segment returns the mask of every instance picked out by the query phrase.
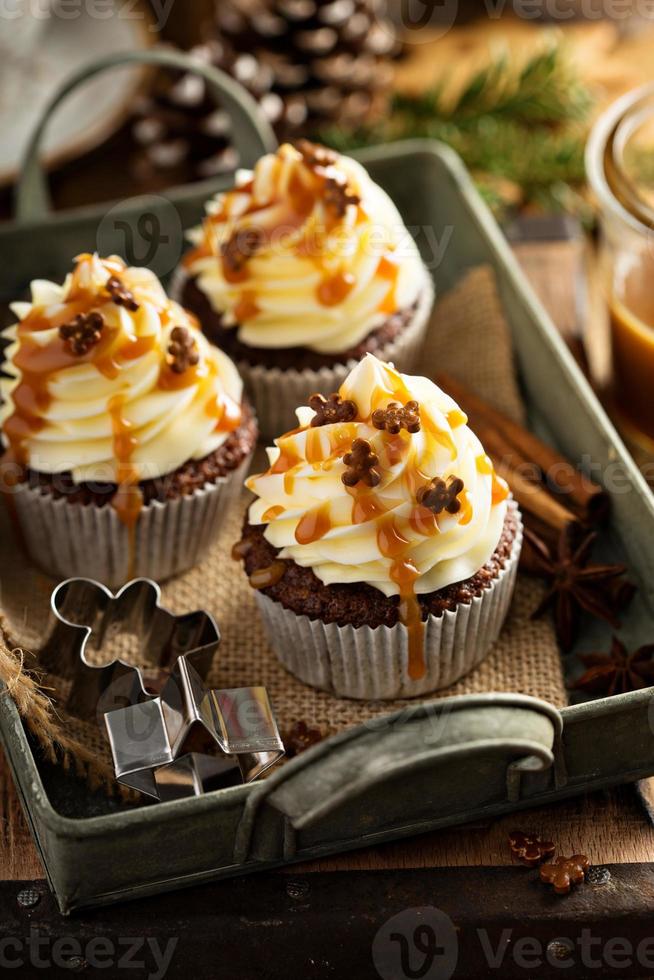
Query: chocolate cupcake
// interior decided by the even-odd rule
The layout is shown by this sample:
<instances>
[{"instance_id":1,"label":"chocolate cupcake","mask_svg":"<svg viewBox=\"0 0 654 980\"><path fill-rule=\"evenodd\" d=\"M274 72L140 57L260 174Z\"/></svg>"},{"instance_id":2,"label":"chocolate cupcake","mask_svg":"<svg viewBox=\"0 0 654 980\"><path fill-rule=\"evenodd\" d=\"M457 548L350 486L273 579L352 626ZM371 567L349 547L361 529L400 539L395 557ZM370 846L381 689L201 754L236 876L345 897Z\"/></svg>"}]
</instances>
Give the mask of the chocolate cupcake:
<instances>
[{"instance_id":1,"label":"chocolate cupcake","mask_svg":"<svg viewBox=\"0 0 654 980\"><path fill-rule=\"evenodd\" d=\"M428 379L403 375L369 354L350 373L336 395L316 395L297 414L300 427L279 438L268 452L270 469L247 480L255 496L236 555L243 558L273 649L286 668L306 683L344 697L383 699L417 696L450 685L482 661L498 635L511 601L522 538L521 517L504 481L495 474L492 463L455 402Z\"/></svg>"},{"instance_id":2,"label":"chocolate cupcake","mask_svg":"<svg viewBox=\"0 0 654 980\"><path fill-rule=\"evenodd\" d=\"M252 173L240 172L235 188L210 202L203 226L189 234L196 247L186 256L175 278L173 294L198 317L206 335L235 360L253 399L263 432L272 437L292 425L295 408L317 390L336 391L355 362L370 352L404 370L411 369L425 333L433 299L433 285L414 242L389 197L356 161L302 140L296 147L286 144L260 160Z\"/></svg>"},{"instance_id":3,"label":"chocolate cupcake","mask_svg":"<svg viewBox=\"0 0 654 980\"><path fill-rule=\"evenodd\" d=\"M31 283L32 302L12 305L19 322L7 329L0 423L5 452L3 458L4 490L31 558L46 571L59 577L87 575L114 587L137 575L163 579L193 565L214 537L226 504L242 483L258 432L252 410L242 402L242 382L230 358L209 344L192 316L167 297L155 275L145 269L127 268L120 259L81 254L63 286L41 280Z\"/></svg>"}]
</instances>

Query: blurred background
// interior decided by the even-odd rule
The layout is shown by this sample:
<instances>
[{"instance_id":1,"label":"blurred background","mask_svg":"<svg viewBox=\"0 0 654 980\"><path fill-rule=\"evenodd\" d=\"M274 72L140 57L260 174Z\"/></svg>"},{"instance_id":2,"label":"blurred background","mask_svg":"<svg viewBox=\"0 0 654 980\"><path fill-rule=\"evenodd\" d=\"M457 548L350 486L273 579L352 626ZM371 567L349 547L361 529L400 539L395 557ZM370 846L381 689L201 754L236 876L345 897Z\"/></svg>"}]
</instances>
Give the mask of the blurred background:
<instances>
[{"instance_id":1,"label":"blurred background","mask_svg":"<svg viewBox=\"0 0 654 980\"><path fill-rule=\"evenodd\" d=\"M583 151L594 123L617 98L654 79L654 4L643 0L309 0L2 0L0 7L0 110L4 137L0 145L0 220L12 219L12 188L29 132L56 84L78 66L113 51L164 45L185 50L229 73L253 95L281 140L307 136L348 152L379 142L430 136L450 144L465 160L482 195L496 215L534 285L582 367L615 416L647 473L654 432L648 429L649 377L654 385L654 306L636 311L648 333L637 361L652 355L642 409L633 426L616 407L609 388L615 367L610 338L606 261L615 261L615 244L603 253L596 243L605 218L587 182ZM202 80L193 75L130 68L93 80L57 113L48 130L46 161L56 208L62 209L149 193L231 172L238 166L227 114L208 95ZM641 200L648 204L654 161L645 138L632 153ZM641 215L649 255L648 220Z\"/></svg>"}]
</instances>

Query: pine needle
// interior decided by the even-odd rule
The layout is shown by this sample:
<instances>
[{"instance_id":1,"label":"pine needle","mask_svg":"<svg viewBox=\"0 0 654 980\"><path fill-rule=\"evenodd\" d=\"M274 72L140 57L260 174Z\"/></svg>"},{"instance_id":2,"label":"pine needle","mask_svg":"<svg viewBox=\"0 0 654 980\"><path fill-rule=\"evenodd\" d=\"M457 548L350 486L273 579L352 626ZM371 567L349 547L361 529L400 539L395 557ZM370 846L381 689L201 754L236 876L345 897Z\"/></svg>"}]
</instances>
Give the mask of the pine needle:
<instances>
[{"instance_id":1,"label":"pine needle","mask_svg":"<svg viewBox=\"0 0 654 980\"><path fill-rule=\"evenodd\" d=\"M500 55L487 66L475 73L456 97L449 97L446 87L442 82L418 96L396 95L388 118L376 126L353 133L333 130L323 134L324 141L344 152L369 144L418 137L438 139L448 144L460 154L470 169L479 176L480 187L496 211L501 211L514 202L505 200L496 190L489 194L487 177L500 178L518 187L522 204L537 203L559 210L563 201L576 207L581 198L574 192L585 180L583 159L588 117L592 102L590 91L577 77L560 45L548 45L517 70L507 53ZM565 186L571 193L562 193Z\"/></svg>"}]
</instances>

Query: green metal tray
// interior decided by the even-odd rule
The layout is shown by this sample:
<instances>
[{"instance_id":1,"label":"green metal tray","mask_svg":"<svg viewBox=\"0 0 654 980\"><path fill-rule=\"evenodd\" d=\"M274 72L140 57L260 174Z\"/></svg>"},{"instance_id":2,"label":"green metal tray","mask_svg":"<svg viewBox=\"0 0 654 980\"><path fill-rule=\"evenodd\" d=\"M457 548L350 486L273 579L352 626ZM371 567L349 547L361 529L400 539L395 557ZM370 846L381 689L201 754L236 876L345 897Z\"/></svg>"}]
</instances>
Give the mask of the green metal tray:
<instances>
[{"instance_id":1,"label":"green metal tray","mask_svg":"<svg viewBox=\"0 0 654 980\"><path fill-rule=\"evenodd\" d=\"M216 878L250 872L537 805L592 789L654 774L652 689L558 709L542 701L512 693L457 697L419 705L331 738L289 762L263 783L224 789L199 798L123 810L35 756L11 698L0 696L0 734L47 874L62 912L165 891ZM520 376L532 423L571 458L599 468L614 504L607 550L625 557L641 589L623 633L629 643L651 641L654 616L654 499L573 360L529 288L497 226L456 155L439 144L423 141L371 149L360 156L373 176L395 199L408 226L449 240L434 274L440 292L454 284L466 269L484 262L493 265L512 332ZM172 238L200 218L206 197L228 181L175 190L164 198L127 201L111 213L121 221L106 222L107 206L47 215L47 198L35 155L39 140L35 138L19 194L18 222L0 227L1 299L15 298L34 276L60 278L67 271L71 256L94 247L100 228L103 251L125 252L125 226L139 238L139 217L146 208ZM198 69L229 102L244 163L249 164L273 144L270 132L257 118L251 102L230 81L208 68ZM182 57L150 52L147 61L187 66ZM155 256L151 266L162 275L169 272L167 257ZM601 628L584 636L605 645L609 637ZM421 248L427 244L425 235L416 234Z\"/></svg>"}]
</instances>

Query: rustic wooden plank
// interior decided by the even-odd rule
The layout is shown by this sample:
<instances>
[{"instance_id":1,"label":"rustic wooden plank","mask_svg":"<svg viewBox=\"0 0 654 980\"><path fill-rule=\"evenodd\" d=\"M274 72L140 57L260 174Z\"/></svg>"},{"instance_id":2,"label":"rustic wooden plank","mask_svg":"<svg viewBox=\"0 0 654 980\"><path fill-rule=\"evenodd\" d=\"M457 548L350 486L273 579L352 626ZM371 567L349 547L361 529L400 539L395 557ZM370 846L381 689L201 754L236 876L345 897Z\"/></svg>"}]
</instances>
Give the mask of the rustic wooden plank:
<instances>
[{"instance_id":1,"label":"rustic wooden plank","mask_svg":"<svg viewBox=\"0 0 654 980\"><path fill-rule=\"evenodd\" d=\"M65 977L73 970L89 977L115 975L130 967L129 977L153 977L165 962L167 979L214 976L277 978L322 976L389 980L425 976L459 980L495 975L505 980L560 977L563 969L577 980L592 977L642 977L654 968L651 910L654 900L654 870L650 865L612 866L568 896L558 897L539 882L537 870L522 868L451 869L311 875L262 874L254 881L241 878L62 919L42 882L0 883L0 967L21 966L20 978L40 977L57 954L61 965L48 970L48 975ZM120 961L131 950L132 964ZM37 887L38 897L24 892Z\"/></svg>"}]
</instances>

